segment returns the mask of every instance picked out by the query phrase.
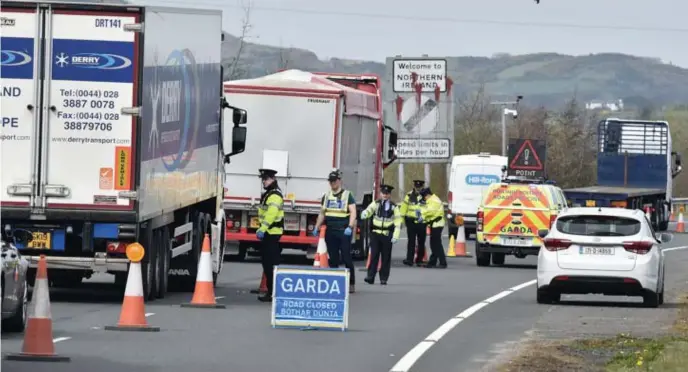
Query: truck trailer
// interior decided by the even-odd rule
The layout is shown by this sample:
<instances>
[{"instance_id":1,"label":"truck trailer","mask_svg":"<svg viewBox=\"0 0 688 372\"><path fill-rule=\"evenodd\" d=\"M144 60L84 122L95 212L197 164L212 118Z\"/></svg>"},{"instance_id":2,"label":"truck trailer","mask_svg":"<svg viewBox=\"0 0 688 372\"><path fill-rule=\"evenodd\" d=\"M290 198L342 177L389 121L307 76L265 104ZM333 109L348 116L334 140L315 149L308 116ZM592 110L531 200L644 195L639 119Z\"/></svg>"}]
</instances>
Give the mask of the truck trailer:
<instances>
[{"instance_id":1,"label":"truck trailer","mask_svg":"<svg viewBox=\"0 0 688 372\"><path fill-rule=\"evenodd\" d=\"M95 273L110 273L115 275L115 283L125 284L128 263L125 253L127 245L137 241L144 246L143 275L144 295L146 299L163 298L168 289L193 290L204 234L210 234L215 280L222 268L225 219L222 207L224 162L244 150L247 112L229 105L222 99L222 70L221 65L222 11L141 6L48 2L2 2L2 128L2 188L0 197L3 231L28 230L33 239L18 249L31 261L29 277L33 281L39 256L46 255L50 281L56 286L75 286ZM223 124L224 111L232 116L233 127Z\"/></svg>"},{"instance_id":2,"label":"truck trailer","mask_svg":"<svg viewBox=\"0 0 688 372\"><path fill-rule=\"evenodd\" d=\"M226 165L226 192L224 206L227 218L226 237L226 253L243 260L248 253L258 253L259 247L255 234L258 227L257 210L262 188L258 175L258 168L270 168L277 171L277 179L285 198L284 234L279 242L283 249L305 251L309 258L313 258L318 238L311 236L320 209L321 197L329 188L327 176L334 167L343 172L343 186L354 194L359 209L368 205L376 194L376 185L381 180L383 155L384 131L381 120L379 81L375 76L368 80L355 76L331 76L295 70L287 70L259 78L225 82L224 91L228 103L245 108L252 113L251 125L258 135L249 137L244 162ZM364 242L367 230L366 225L358 225L353 248L357 259L364 259ZM392 151L396 144L396 135L390 133L388 142ZM338 82L334 78L348 80L347 86Z\"/></svg>"},{"instance_id":3,"label":"truck trailer","mask_svg":"<svg viewBox=\"0 0 688 372\"><path fill-rule=\"evenodd\" d=\"M672 141L669 123L665 121L652 121L609 118L598 123L597 183L593 186L568 189L564 190L569 206L580 207L615 207L631 209L642 209L649 213L653 228L659 231L666 231L669 222L673 180L682 170L681 155L672 151Z\"/></svg>"}]
</instances>

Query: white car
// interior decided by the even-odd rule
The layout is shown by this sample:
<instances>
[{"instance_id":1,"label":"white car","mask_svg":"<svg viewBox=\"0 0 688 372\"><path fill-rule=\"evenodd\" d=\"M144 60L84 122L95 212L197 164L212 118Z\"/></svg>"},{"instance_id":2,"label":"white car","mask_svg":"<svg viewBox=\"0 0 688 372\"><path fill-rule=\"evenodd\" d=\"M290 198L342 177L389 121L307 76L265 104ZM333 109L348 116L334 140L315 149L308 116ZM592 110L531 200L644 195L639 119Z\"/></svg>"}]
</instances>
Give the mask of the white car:
<instances>
[{"instance_id":1,"label":"white car","mask_svg":"<svg viewBox=\"0 0 688 372\"><path fill-rule=\"evenodd\" d=\"M642 211L617 208L567 208L560 213L550 230L539 230L538 235L544 239L543 249L539 250L537 270L537 303L551 303L559 301L561 293L574 294L592 294L642 296L644 305L648 307L656 307L664 302L664 278L665 268L664 257L660 244L669 242L674 237L670 234L654 232L650 222Z\"/></svg>"}]
</instances>

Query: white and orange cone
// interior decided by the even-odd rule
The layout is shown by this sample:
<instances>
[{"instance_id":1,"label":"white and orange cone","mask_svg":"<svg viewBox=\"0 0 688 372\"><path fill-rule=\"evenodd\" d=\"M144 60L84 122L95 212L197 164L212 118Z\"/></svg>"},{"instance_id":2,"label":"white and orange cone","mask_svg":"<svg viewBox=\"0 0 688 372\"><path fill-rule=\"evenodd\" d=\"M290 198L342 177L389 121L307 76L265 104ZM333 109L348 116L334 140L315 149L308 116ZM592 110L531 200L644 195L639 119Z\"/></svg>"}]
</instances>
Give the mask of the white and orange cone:
<instances>
[{"instance_id":1,"label":"white and orange cone","mask_svg":"<svg viewBox=\"0 0 688 372\"><path fill-rule=\"evenodd\" d=\"M117 325L113 326L105 326L103 329L113 331L130 331L153 332L159 332L161 328L148 325L145 314L144 296L141 264L140 260L144 257L141 254L140 259L135 261L131 260L128 275L119 321Z\"/></svg>"},{"instance_id":2,"label":"white and orange cone","mask_svg":"<svg viewBox=\"0 0 688 372\"><path fill-rule=\"evenodd\" d=\"M450 257L473 257L466 250L465 228L464 225L460 225L457 231L457 234L454 243L454 247L452 247L452 242L450 238L450 252L454 252L454 255Z\"/></svg>"},{"instance_id":3,"label":"white and orange cone","mask_svg":"<svg viewBox=\"0 0 688 372\"><path fill-rule=\"evenodd\" d=\"M45 256L41 254L38 264L36 279L24 336L24 340L21 353L7 355L5 359L16 361L37 361L60 362L69 362L71 358L64 356L56 355L53 341L51 311L47 273L47 265Z\"/></svg>"},{"instance_id":4,"label":"white and orange cone","mask_svg":"<svg viewBox=\"0 0 688 372\"><path fill-rule=\"evenodd\" d=\"M683 217L683 213L679 213L678 221L676 227L676 232L680 233L684 233L685 231L684 221Z\"/></svg>"},{"instance_id":5,"label":"white and orange cone","mask_svg":"<svg viewBox=\"0 0 688 372\"><path fill-rule=\"evenodd\" d=\"M319 238L317 248L314 259L313 267L324 268L329 268L329 264L327 246L325 239L326 230L326 226L320 226Z\"/></svg>"},{"instance_id":6,"label":"white and orange cone","mask_svg":"<svg viewBox=\"0 0 688 372\"><path fill-rule=\"evenodd\" d=\"M199 262L195 288L191 302L182 304L181 307L206 308L225 308L225 304L217 304L214 291L212 272L212 262L210 248L210 242L209 235L206 233L204 238Z\"/></svg>"}]
</instances>

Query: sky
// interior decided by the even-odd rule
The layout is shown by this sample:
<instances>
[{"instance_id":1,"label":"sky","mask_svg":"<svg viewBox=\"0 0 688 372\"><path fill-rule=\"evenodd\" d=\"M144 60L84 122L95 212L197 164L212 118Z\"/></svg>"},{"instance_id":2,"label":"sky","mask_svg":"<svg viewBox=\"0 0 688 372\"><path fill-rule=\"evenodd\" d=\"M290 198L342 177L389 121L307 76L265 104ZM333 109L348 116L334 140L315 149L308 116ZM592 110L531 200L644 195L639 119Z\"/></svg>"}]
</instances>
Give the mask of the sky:
<instances>
[{"instance_id":1,"label":"sky","mask_svg":"<svg viewBox=\"0 0 688 372\"><path fill-rule=\"evenodd\" d=\"M344 0L195 0L138 0L137 3L183 7L218 8L224 11L224 30L236 35L240 33L245 6L251 5L249 41L263 44L309 49L323 59L334 57L352 59L383 61L389 56L491 56L497 53L521 54L545 52L579 55L592 53L613 52L659 58L664 62L688 68L688 21L688 1L678 0L541 0L539 5L532 0Z\"/></svg>"}]
</instances>

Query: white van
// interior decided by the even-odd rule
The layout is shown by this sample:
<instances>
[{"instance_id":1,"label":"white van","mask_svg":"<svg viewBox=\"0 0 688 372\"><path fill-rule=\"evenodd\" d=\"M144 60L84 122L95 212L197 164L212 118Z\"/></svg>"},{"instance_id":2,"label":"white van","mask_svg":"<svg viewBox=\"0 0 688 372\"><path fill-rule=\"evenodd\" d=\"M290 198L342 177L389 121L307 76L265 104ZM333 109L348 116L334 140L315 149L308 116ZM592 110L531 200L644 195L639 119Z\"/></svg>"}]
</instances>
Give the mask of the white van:
<instances>
[{"instance_id":1,"label":"white van","mask_svg":"<svg viewBox=\"0 0 688 372\"><path fill-rule=\"evenodd\" d=\"M482 200L483 194L490 184L501 181L503 170L507 165L507 157L485 153L474 155L453 156L448 190L448 208L449 234L455 236L458 230L457 217L463 217L466 239L476 232L476 221L477 211Z\"/></svg>"}]
</instances>

